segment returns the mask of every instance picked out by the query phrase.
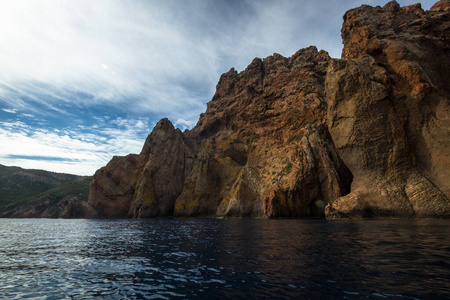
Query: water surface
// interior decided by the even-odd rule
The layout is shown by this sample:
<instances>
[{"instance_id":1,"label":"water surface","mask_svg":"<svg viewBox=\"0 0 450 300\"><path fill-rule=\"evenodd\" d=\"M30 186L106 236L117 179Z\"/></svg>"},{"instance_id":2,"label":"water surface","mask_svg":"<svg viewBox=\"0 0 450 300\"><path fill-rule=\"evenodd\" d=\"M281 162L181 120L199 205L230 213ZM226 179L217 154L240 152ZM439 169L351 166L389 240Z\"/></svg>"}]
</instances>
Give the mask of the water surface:
<instances>
[{"instance_id":1,"label":"water surface","mask_svg":"<svg viewBox=\"0 0 450 300\"><path fill-rule=\"evenodd\" d=\"M318 298L327 299L449 299L450 293L450 220L400 220L328 221L324 220L174 219L128 220L63 220L41 219L0 219L0 298L67 299L187 299L218 299L243 298L266 299Z\"/></svg>"}]
</instances>

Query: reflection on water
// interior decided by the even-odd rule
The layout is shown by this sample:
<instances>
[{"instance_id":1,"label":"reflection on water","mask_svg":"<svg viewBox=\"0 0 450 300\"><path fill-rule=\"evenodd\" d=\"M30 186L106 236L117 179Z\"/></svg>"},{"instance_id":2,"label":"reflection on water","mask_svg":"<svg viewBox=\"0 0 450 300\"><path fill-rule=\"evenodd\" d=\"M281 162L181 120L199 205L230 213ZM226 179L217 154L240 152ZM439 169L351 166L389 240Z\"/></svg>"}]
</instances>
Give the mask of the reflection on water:
<instances>
[{"instance_id":1,"label":"reflection on water","mask_svg":"<svg viewBox=\"0 0 450 300\"><path fill-rule=\"evenodd\" d=\"M377 220L355 221L296 220L266 220L164 219L142 220L84 220L0 219L0 298L44 298L91 299L97 297L111 299L135 298L166 299L207 298L275 298L402 299L445 299L450 297L450 220Z\"/></svg>"}]
</instances>

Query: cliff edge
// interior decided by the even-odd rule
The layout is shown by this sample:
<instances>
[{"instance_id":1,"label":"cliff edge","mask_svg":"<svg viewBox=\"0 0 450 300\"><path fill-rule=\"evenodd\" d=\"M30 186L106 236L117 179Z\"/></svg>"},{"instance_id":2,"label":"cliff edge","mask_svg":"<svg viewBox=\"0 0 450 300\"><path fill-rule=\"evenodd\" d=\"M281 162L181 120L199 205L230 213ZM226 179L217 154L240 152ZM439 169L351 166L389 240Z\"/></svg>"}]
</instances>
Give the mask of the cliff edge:
<instances>
[{"instance_id":1,"label":"cliff edge","mask_svg":"<svg viewBox=\"0 0 450 300\"><path fill-rule=\"evenodd\" d=\"M337 214L368 216L417 216L421 217L449 215L450 179L450 150L449 86L450 68L449 1L440 1L428 11L423 11L419 4L403 7L392 1L382 8L365 6L350 11L345 14L342 32L344 47L341 60L334 60L330 65L326 78L326 87L328 106L328 128L338 151L354 176L351 193L334 201L329 207L329 215Z\"/></svg>"},{"instance_id":2,"label":"cliff edge","mask_svg":"<svg viewBox=\"0 0 450 300\"><path fill-rule=\"evenodd\" d=\"M344 46L341 59L331 59L327 52L311 47L299 51L289 58L276 54L263 59L257 58L240 74L233 69L221 76L215 94L194 128L183 133L166 119L161 120L148 137L140 154L114 158L104 167L97 171L90 185L89 203L101 217L130 217L137 218L169 216L246 217L384 217L388 216L417 217L443 217L450 215L450 105L450 51L450 0L437 2L429 11L422 10L419 4L401 8L394 0L383 7L362 6L345 13L342 31Z\"/></svg>"}]
</instances>

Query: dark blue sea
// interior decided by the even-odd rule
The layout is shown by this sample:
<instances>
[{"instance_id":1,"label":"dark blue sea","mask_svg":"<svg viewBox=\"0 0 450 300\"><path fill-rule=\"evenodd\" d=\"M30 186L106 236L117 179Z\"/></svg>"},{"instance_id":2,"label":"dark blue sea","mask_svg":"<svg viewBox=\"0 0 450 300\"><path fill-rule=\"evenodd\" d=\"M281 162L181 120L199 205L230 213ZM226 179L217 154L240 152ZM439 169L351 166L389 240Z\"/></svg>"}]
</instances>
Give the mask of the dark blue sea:
<instances>
[{"instance_id":1,"label":"dark blue sea","mask_svg":"<svg viewBox=\"0 0 450 300\"><path fill-rule=\"evenodd\" d=\"M6 219L0 219L0 299L267 299L450 299L450 220L338 220L334 221L318 220L182 219L118 220Z\"/></svg>"}]
</instances>

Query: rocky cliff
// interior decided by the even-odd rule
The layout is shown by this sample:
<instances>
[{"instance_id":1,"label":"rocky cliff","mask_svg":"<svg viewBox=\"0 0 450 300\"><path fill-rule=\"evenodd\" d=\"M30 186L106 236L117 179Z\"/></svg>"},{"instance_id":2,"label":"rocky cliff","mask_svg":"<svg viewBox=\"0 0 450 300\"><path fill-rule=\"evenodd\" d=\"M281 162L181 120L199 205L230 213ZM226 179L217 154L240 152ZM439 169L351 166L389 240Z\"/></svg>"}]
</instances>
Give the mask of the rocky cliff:
<instances>
[{"instance_id":1,"label":"rocky cliff","mask_svg":"<svg viewBox=\"0 0 450 300\"><path fill-rule=\"evenodd\" d=\"M212 217L294 217L321 216L335 217L418 216L450 216L450 118L449 113L450 79L450 1L439 1L428 11L423 11L419 5L400 7L394 0L383 7L363 6L345 13L342 31L344 46L342 59L331 59L328 54L313 47L300 50L289 59L276 54L263 59L257 58L240 74L233 69L221 76L214 96L192 131L180 132L166 119L161 120L147 139L140 154L113 158L107 166L97 171L90 186L89 204L103 217L205 216Z\"/></svg>"},{"instance_id":2,"label":"rocky cliff","mask_svg":"<svg viewBox=\"0 0 450 300\"><path fill-rule=\"evenodd\" d=\"M436 216L449 214L450 180L450 118L449 114L450 78L450 38L449 1L440 1L428 11L423 11L419 4L401 8L396 2L391 2L381 9L365 6L346 12L342 32L344 44L342 60L334 60L330 65L326 79L326 89L328 105L328 128L340 155L354 176L351 194L333 201L330 211L354 215Z\"/></svg>"},{"instance_id":3,"label":"rocky cliff","mask_svg":"<svg viewBox=\"0 0 450 300\"><path fill-rule=\"evenodd\" d=\"M160 216L171 216L174 212L175 201L182 191L186 178L191 171L196 154L196 147L179 129L175 129L169 120L163 119L154 127L153 131L148 137L139 155L129 155L125 157L114 157L107 166L97 171L90 185L89 203L99 212L100 216L121 218L129 216L142 218Z\"/></svg>"}]
</instances>

